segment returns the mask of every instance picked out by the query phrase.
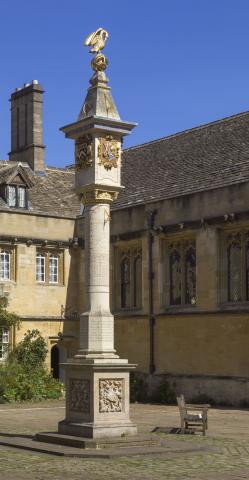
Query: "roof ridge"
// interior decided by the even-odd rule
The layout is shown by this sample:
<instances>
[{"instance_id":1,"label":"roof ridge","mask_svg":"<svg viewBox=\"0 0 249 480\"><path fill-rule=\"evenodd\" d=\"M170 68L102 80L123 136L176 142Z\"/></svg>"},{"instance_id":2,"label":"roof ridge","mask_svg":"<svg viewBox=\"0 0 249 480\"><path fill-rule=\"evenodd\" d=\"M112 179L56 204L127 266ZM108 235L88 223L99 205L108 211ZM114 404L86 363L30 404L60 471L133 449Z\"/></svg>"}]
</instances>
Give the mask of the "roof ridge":
<instances>
[{"instance_id":1,"label":"roof ridge","mask_svg":"<svg viewBox=\"0 0 249 480\"><path fill-rule=\"evenodd\" d=\"M148 145L159 143L165 140L180 136L181 135L185 135L193 132L194 131L201 130L223 122L226 122L233 119L237 117L241 117L246 115L249 114L249 110L242 112L226 117L203 124L198 126L194 127L178 132L162 137L158 139L152 140L141 144L126 148L123 150L124 152L141 148Z\"/></svg>"},{"instance_id":2,"label":"roof ridge","mask_svg":"<svg viewBox=\"0 0 249 480\"><path fill-rule=\"evenodd\" d=\"M47 165L46 170L60 171L64 173L72 173L74 174L75 172L67 169L64 167L63 167L48 166Z\"/></svg>"}]
</instances>

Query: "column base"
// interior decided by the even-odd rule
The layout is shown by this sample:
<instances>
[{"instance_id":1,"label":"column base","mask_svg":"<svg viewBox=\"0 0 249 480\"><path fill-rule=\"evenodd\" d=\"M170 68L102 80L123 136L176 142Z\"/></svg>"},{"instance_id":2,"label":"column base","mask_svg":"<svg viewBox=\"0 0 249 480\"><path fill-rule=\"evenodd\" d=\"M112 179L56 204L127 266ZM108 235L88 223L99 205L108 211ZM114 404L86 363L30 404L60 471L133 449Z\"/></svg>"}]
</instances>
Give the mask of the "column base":
<instances>
[{"instance_id":1,"label":"column base","mask_svg":"<svg viewBox=\"0 0 249 480\"><path fill-rule=\"evenodd\" d=\"M129 372L137 366L128 364L127 360L123 359L113 358L106 359L102 358L82 358L78 357L68 361L68 363L63 365L66 372L66 418L58 424L58 432L61 434L80 437L91 438L119 437L131 435L137 435L137 427L130 421L129 414Z\"/></svg>"},{"instance_id":2,"label":"column base","mask_svg":"<svg viewBox=\"0 0 249 480\"><path fill-rule=\"evenodd\" d=\"M72 436L90 438L92 439L116 437L123 437L132 435L133 436L137 435L137 426L131 422L122 424L123 425L111 423L110 425L103 424L85 423L78 424L80 423L68 422L64 420L58 423L58 433L61 434Z\"/></svg>"}]
</instances>

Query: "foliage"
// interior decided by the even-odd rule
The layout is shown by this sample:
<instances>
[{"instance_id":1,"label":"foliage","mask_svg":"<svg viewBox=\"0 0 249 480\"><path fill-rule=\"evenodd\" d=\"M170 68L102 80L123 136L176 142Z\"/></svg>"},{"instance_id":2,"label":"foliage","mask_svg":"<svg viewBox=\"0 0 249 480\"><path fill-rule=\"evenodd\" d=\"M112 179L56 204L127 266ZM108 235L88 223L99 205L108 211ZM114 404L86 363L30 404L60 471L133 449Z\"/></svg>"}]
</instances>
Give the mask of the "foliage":
<instances>
[{"instance_id":1,"label":"foliage","mask_svg":"<svg viewBox=\"0 0 249 480\"><path fill-rule=\"evenodd\" d=\"M15 314L11 312L8 312L7 308L9 303L8 300L7 296L0 296L0 327L4 327L19 326L20 322L20 321L19 317Z\"/></svg>"},{"instance_id":2,"label":"foliage","mask_svg":"<svg viewBox=\"0 0 249 480\"><path fill-rule=\"evenodd\" d=\"M27 370L42 366L44 364L48 351L45 340L37 329L31 330L33 331L28 330L25 335L23 340L15 347L10 356L10 360L12 358L14 359Z\"/></svg>"},{"instance_id":3,"label":"foliage","mask_svg":"<svg viewBox=\"0 0 249 480\"><path fill-rule=\"evenodd\" d=\"M44 363L46 357L47 351L46 343L38 330L27 331L24 338L14 349L8 357L7 361L2 365L0 365L0 403L33 400L53 399L61 397L63 388L61 383L52 377L52 376L47 370Z\"/></svg>"},{"instance_id":4,"label":"foliage","mask_svg":"<svg viewBox=\"0 0 249 480\"><path fill-rule=\"evenodd\" d=\"M172 387L168 381L167 380L163 380L158 387L154 394L152 398L154 402L157 402L163 404L175 404L176 402L176 396L174 391Z\"/></svg>"},{"instance_id":5,"label":"foliage","mask_svg":"<svg viewBox=\"0 0 249 480\"><path fill-rule=\"evenodd\" d=\"M7 363L0 366L0 403L11 402L18 402L28 400L36 401L46 399L53 399L60 398L62 394L62 385L49 374L44 367L39 367L33 370L27 372L23 366L13 362L11 363Z\"/></svg>"},{"instance_id":6,"label":"foliage","mask_svg":"<svg viewBox=\"0 0 249 480\"><path fill-rule=\"evenodd\" d=\"M158 387L149 395L149 387L145 375L137 372L131 372L130 377L130 401L133 402L148 403L146 402L165 404L176 404L176 396L173 388L167 380L162 380Z\"/></svg>"},{"instance_id":7,"label":"foliage","mask_svg":"<svg viewBox=\"0 0 249 480\"><path fill-rule=\"evenodd\" d=\"M148 400L148 387L146 382L143 376L138 373L134 372L130 372L130 400L132 403L135 402L146 403Z\"/></svg>"},{"instance_id":8,"label":"foliage","mask_svg":"<svg viewBox=\"0 0 249 480\"><path fill-rule=\"evenodd\" d=\"M216 404L215 400L211 397L205 394L199 394L197 395L192 397L190 401L190 403L197 404L207 404L214 405Z\"/></svg>"}]
</instances>

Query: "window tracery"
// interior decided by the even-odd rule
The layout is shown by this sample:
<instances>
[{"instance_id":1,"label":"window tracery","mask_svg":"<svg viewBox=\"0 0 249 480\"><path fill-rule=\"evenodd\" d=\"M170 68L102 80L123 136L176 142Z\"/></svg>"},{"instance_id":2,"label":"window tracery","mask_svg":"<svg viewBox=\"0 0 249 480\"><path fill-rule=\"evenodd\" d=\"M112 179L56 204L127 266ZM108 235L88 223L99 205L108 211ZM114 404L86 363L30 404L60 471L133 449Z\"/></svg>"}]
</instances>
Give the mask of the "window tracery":
<instances>
[{"instance_id":1,"label":"window tracery","mask_svg":"<svg viewBox=\"0 0 249 480\"><path fill-rule=\"evenodd\" d=\"M186 240L184 241L177 241L170 243L168 248L169 294L169 305L195 305L196 301L196 249L194 240Z\"/></svg>"},{"instance_id":2,"label":"window tracery","mask_svg":"<svg viewBox=\"0 0 249 480\"><path fill-rule=\"evenodd\" d=\"M249 301L249 231L243 230L241 231L234 231L225 235L224 256L223 256L225 263L224 267L225 275L224 280L221 279L226 293L223 294L222 299L223 301L234 302Z\"/></svg>"},{"instance_id":3,"label":"window tracery","mask_svg":"<svg viewBox=\"0 0 249 480\"><path fill-rule=\"evenodd\" d=\"M129 308L141 308L142 304L142 251L141 247L135 246L128 248L116 249L117 254L116 267L116 279L115 284L116 292L115 294L117 307L122 309Z\"/></svg>"}]
</instances>

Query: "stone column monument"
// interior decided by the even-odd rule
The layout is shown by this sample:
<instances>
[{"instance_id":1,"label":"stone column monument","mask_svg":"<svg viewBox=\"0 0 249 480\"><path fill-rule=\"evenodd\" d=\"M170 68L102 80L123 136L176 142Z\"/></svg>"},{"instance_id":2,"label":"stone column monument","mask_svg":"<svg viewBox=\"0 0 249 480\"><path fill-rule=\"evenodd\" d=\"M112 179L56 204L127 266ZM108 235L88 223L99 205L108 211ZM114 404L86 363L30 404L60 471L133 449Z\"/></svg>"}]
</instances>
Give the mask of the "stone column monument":
<instances>
[{"instance_id":1,"label":"stone column monument","mask_svg":"<svg viewBox=\"0 0 249 480\"><path fill-rule=\"evenodd\" d=\"M75 191L80 195L84 206L85 270L85 291L80 293L85 296L85 310L80 319L80 349L76 356L65 364L66 376L66 418L59 423L59 433L91 438L96 438L137 434L136 425L131 423L129 416L129 372L136 366L128 364L128 360L120 359L114 349L114 318L110 311L109 296L110 261L109 257L110 243L110 206L122 189L121 182L121 150L122 138L131 132L136 124L122 121L113 100L105 72L108 62L106 57L101 53L109 34L100 28L86 38L85 44L91 46L91 51L94 55L91 64L94 71L84 103L77 121L62 128L65 136L75 141Z\"/></svg>"}]
</instances>

